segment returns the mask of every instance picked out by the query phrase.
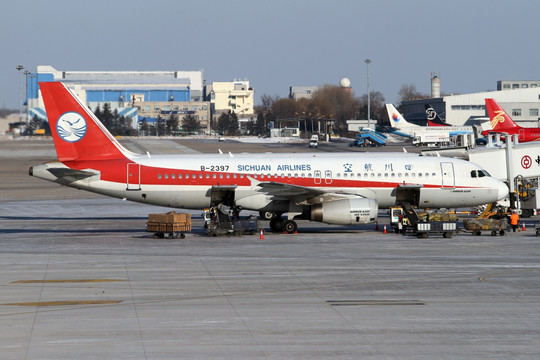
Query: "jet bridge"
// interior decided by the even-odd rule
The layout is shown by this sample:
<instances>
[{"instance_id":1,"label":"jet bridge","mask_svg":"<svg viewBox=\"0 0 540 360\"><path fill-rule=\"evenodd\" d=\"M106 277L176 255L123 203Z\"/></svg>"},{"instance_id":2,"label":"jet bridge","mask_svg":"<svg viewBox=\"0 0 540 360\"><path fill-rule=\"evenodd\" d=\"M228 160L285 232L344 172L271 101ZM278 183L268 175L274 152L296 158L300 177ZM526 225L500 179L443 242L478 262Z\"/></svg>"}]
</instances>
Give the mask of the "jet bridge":
<instances>
[{"instance_id":1,"label":"jet bridge","mask_svg":"<svg viewBox=\"0 0 540 360\"><path fill-rule=\"evenodd\" d=\"M458 156L442 151L435 151L428 153L422 153L426 156L438 156L459 157L477 164L489 172L491 176L506 182L510 190L510 206L514 208L518 208L522 210L523 217L527 217L533 215L534 210L540 209L540 193L539 189L540 169L540 142L517 143L516 137L510 136L506 136L506 142L501 142L499 136L492 138L488 138L488 145L484 147L477 147L466 151Z\"/></svg>"}]
</instances>

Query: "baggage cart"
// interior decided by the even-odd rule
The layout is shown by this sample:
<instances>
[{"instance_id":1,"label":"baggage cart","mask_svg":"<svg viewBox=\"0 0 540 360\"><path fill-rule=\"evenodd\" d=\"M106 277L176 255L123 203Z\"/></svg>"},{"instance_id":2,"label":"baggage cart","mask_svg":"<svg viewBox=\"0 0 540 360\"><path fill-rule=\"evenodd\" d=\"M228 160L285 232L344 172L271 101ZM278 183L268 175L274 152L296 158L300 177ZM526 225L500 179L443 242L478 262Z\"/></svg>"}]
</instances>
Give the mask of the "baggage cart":
<instances>
[{"instance_id":1,"label":"baggage cart","mask_svg":"<svg viewBox=\"0 0 540 360\"><path fill-rule=\"evenodd\" d=\"M504 236L508 228L508 221L506 218L498 219L481 219L477 218L475 219L464 219L463 222L465 230L470 231L473 235L478 236L484 231L490 231L492 236L496 236L498 233L500 236Z\"/></svg>"},{"instance_id":2,"label":"baggage cart","mask_svg":"<svg viewBox=\"0 0 540 360\"><path fill-rule=\"evenodd\" d=\"M146 226L147 232L154 232L154 238L164 238L166 234L170 238L185 238L185 233L191 231L191 213L179 213L172 211L172 212L157 214L149 214L149 218Z\"/></svg>"}]
</instances>

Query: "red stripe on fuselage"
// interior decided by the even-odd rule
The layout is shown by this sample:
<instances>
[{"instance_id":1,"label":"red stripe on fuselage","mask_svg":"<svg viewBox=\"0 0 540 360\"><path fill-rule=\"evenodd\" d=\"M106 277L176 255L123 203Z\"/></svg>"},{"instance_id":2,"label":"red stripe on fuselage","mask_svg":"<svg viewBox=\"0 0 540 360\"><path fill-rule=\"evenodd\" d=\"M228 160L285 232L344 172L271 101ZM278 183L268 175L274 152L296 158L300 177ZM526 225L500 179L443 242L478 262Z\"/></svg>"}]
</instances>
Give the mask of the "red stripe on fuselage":
<instances>
[{"instance_id":1,"label":"red stripe on fuselage","mask_svg":"<svg viewBox=\"0 0 540 360\"><path fill-rule=\"evenodd\" d=\"M253 180L260 182L273 182L308 187L355 188L395 188L399 185L418 184L414 181L377 181L369 179L364 180L359 178L353 179L334 178L330 179L322 178L266 175L226 172L213 172L182 169L160 168L140 165L140 185L195 185L202 186L227 185L250 186ZM78 170L93 169L101 172L101 180L116 183L127 184L127 165L138 163L125 159L116 160L90 160L63 162L66 166ZM441 184L423 184L423 188L441 188ZM472 186L456 186L456 188L477 188Z\"/></svg>"}]
</instances>

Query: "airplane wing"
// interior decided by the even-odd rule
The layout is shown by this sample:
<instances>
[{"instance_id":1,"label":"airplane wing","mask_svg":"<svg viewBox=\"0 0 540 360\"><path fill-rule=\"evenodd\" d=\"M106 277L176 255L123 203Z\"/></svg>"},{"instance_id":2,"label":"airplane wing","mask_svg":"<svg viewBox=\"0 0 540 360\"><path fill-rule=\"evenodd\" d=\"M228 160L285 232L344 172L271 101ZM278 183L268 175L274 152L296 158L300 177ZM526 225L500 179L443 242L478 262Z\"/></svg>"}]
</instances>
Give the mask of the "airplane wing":
<instances>
[{"instance_id":1,"label":"airplane wing","mask_svg":"<svg viewBox=\"0 0 540 360\"><path fill-rule=\"evenodd\" d=\"M261 182L256 185L259 188L258 191L264 192L272 196L277 200L287 200L293 198L298 205L310 205L344 199L351 198L362 198L365 196L341 192L328 192L316 189L296 185L273 182Z\"/></svg>"}]
</instances>

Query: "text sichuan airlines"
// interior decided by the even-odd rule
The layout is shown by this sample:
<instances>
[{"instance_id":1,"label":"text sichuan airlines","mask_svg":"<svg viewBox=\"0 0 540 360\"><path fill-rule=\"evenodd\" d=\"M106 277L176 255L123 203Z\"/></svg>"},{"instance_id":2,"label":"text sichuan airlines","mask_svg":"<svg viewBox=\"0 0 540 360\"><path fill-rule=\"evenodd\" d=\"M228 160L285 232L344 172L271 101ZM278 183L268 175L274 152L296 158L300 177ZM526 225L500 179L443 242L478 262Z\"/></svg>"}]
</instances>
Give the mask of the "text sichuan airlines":
<instances>
[{"instance_id":1,"label":"text sichuan airlines","mask_svg":"<svg viewBox=\"0 0 540 360\"><path fill-rule=\"evenodd\" d=\"M270 171L311 171L311 164L278 164L274 170L272 169L272 165L250 164L238 164L237 168L239 172L267 171L272 172Z\"/></svg>"}]
</instances>

